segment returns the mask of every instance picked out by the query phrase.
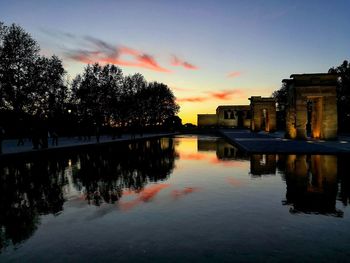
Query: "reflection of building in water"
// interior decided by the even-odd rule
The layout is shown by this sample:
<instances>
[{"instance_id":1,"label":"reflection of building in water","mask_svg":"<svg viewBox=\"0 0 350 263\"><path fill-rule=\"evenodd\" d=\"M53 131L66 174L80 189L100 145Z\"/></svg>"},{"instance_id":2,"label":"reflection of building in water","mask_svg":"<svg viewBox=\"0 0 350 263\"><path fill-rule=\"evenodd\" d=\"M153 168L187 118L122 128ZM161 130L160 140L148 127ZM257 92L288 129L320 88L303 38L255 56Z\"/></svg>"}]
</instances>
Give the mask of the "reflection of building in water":
<instances>
[{"instance_id":1,"label":"reflection of building in water","mask_svg":"<svg viewBox=\"0 0 350 263\"><path fill-rule=\"evenodd\" d=\"M198 137L197 142L197 150L200 151L215 151L218 158L218 159L223 160L248 159L248 156L243 152L236 147L228 143L223 139L219 138L214 140L212 139L202 139Z\"/></svg>"},{"instance_id":2,"label":"reflection of building in water","mask_svg":"<svg viewBox=\"0 0 350 263\"><path fill-rule=\"evenodd\" d=\"M291 212L319 213L322 214L332 214L336 216L342 216L343 212L336 209L337 185L337 156L315 155L308 156L306 155L288 155L285 159L285 176L287 187L286 201L283 203L294 206L292 207Z\"/></svg>"},{"instance_id":3,"label":"reflection of building in water","mask_svg":"<svg viewBox=\"0 0 350 263\"><path fill-rule=\"evenodd\" d=\"M250 172L252 175L256 175L261 176L259 175L275 174L276 170L276 155L274 154L252 154L250 158Z\"/></svg>"}]
</instances>

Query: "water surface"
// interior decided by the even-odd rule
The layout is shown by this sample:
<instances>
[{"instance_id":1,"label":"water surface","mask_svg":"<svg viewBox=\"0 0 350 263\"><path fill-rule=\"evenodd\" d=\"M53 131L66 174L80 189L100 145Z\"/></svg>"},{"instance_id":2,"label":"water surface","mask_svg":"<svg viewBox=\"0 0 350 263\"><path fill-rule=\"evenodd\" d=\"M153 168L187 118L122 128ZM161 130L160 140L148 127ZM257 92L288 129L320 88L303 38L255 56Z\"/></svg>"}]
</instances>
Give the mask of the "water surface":
<instances>
[{"instance_id":1,"label":"water surface","mask_svg":"<svg viewBox=\"0 0 350 263\"><path fill-rule=\"evenodd\" d=\"M268 261L348 261L350 254L350 216L348 207L350 184L347 169L348 156L306 155L247 155L220 138L205 136L180 136L175 138L165 138L135 143L121 143L114 146L102 146L95 149L41 157L23 158L0 163L0 261L32 261L53 262L72 261L165 262L193 261L197 262Z\"/></svg>"}]
</instances>

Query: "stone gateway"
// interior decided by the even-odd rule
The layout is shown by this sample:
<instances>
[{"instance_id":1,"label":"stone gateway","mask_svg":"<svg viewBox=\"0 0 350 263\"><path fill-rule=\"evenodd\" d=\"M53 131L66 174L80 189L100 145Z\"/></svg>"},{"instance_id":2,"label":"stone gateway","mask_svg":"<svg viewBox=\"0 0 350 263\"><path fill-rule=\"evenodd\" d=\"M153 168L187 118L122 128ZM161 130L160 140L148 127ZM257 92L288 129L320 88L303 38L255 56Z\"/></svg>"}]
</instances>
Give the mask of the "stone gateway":
<instances>
[{"instance_id":1,"label":"stone gateway","mask_svg":"<svg viewBox=\"0 0 350 263\"><path fill-rule=\"evenodd\" d=\"M337 120L337 105L336 96L337 74L319 73L317 74L295 74L291 75L291 79L286 79L282 81L287 85L288 95L288 102L286 106L286 138L297 139L306 139L309 135L311 138L328 140L337 138L337 131L338 127Z\"/></svg>"}]
</instances>

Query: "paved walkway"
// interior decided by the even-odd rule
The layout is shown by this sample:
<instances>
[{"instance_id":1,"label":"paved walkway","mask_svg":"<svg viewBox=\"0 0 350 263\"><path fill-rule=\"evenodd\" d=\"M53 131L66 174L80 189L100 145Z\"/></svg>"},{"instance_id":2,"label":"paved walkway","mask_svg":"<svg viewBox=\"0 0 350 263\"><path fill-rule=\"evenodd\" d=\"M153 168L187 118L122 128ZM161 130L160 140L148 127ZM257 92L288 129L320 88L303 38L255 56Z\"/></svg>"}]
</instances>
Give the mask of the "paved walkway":
<instances>
[{"instance_id":1,"label":"paved walkway","mask_svg":"<svg viewBox=\"0 0 350 263\"><path fill-rule=\"evenodd\" d=\"M250 132L249 130L221 129L220 133L234 144L249 153L312 153L327 154L350 153L350 136L339 136L339 139L335 141L328 141L309 139L305 141L301 140L296 140L284 139L284 132L278 132L269 134L264 132L256 133Z\"/></svg>"},{"instance_id":2,"label":"paved walkway","mask_svg":"<svg viewBox=\"0 0 350 263\"><path fill-rule=\"evenodd\" d=\"M25 139L23 146L17 146L17 140L13 139L14 140L4 140L2 143L2 153L0 156L7 156L17 154L37 152L50 151L57 149L66 149L76 147L96 145L97 144L96 137L92 136L90 140L85 141L81 140L77 137L63 137L59 138L58 142L58 146L51 146L51 139L48 140L49 144L47 149L40 150L33 150L32 142L27 139ZM130 134L124 134L121 138L117 138L113 140L111 136L101 136L99 145L102 145L108 143L112 143L120 141L125 141L140 140L150 138L155 138L174 135L176 133L151 133L142 135L144 136L136 135L134 139Z\"/></svg>"}]
</instances>

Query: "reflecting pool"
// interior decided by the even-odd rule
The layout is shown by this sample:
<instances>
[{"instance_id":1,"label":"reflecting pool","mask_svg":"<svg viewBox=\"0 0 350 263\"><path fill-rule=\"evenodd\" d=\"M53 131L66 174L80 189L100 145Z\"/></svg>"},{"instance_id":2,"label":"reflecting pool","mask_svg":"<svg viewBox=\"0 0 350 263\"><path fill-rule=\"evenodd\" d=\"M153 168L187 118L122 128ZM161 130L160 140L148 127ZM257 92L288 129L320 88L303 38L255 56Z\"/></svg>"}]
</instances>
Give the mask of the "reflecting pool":
<instances>
[{"instance_id":1,"label":"reflecting pool","mask_svg":"<svg viewBox=\"0 0 350 263\"><path fill-rule=\"evenodd\" d=\"M350 194L350 175L348 171L349 156L256 154L250 156L234 147L221 138L208 136L179 136L133 143L121 143L87 150L4 160L0 162L0 261L55 262L93 262L110 260L114 262L195 262L270 261L350 261L350 212L348 206Z\"/></svg>"}]
</instances>

